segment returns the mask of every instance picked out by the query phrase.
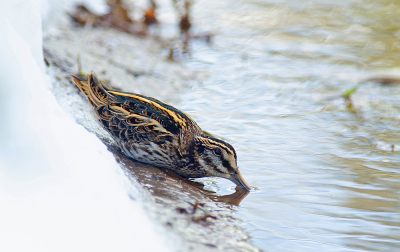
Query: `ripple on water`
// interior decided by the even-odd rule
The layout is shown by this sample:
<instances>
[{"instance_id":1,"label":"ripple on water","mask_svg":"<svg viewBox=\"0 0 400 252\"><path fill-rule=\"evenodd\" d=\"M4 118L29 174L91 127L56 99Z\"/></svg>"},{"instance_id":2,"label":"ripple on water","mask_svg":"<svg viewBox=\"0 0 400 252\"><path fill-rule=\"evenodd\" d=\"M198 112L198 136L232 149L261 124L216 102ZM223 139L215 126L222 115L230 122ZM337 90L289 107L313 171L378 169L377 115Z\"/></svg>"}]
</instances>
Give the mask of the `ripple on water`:
<instances>
[{"instance_id":1,"label":"ripple on water","mask_svg":"<svg viewBox=\"0 0 400 252\"><path fill-rule=\"evenodd\" d=\"M391 1L356 0L352 1L242 1L231 4L226 1L211 2L205 1L198 4L198 16L219 27L220 31L212 48L193 46L193 59L189 64L193 69L206 68L210 73L210 78L187 92L183 98L181 108L190 113L204 130L224 138L235 146L241 171L248 183L258 189L250 193L236 210L235 216L243 220L243 226L248 230L254 244L267 251L390 251L400 247L400 159L399 152L400 134L400 88L394 85L386 86L369 83L362 84L352 97L354 110L350 112L341 96L344 92L376 73L400 64L398 37L394 32L400 28L394 21L400 14L400 5ZM216 179L218 185L212 188L222 194L229 193L231 184ZM198 64L208 59L209 64ZM215 6L211 11L206 7Z\"/></svg>"}]
</instances>

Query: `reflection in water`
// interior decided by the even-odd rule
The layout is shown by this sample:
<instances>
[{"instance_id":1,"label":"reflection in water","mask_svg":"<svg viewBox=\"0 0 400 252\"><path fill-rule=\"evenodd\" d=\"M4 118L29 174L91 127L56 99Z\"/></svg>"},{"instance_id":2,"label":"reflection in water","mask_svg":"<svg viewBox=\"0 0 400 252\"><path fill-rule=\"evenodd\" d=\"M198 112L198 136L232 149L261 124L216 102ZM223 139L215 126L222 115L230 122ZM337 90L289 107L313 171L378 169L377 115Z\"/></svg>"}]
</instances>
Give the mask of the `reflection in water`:
<instances>
[{"instance_id":1,"label":"reflection in water","mask_svg":"<svg viewBox=\"0 0 400 252\"><path fill-rule=\"evenodd\" d=\"M228 195L223 196L211 195L209 197L214 200L221 202L225 202L225 203L237 206L239 206L239 205L244 198L250 193L249 191L236 186L235 191L236 189L235 193Z\"/></svg>"}]
</instances>

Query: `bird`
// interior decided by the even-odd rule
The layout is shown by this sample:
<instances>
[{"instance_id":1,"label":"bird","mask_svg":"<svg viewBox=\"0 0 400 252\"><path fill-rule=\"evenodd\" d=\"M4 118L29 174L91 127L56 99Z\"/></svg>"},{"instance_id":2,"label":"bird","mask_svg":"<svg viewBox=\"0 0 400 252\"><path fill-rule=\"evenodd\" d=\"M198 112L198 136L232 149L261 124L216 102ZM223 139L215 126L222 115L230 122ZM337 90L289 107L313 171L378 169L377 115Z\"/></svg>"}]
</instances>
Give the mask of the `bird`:
<instances>
[{"instance_id":1,"label":"bird","mask_svg":"<svg viewBox=\"0 0 400 252\"><path fill-rule=\"evenodd\" d=\"M119 147L125 155L137 161L172 170L184 178L219 177L227 179L244 189L250 191L250 187L241 174L237 165L237 155L235 149L228 143L202 131L195 121L186 114L172 106L154 98L140 94L112 90L101 83L93 71L87 75L87 82L71 75L76 86L84 93L95 112L101 125L109 132Z\"/></svg>"}]
</instances>

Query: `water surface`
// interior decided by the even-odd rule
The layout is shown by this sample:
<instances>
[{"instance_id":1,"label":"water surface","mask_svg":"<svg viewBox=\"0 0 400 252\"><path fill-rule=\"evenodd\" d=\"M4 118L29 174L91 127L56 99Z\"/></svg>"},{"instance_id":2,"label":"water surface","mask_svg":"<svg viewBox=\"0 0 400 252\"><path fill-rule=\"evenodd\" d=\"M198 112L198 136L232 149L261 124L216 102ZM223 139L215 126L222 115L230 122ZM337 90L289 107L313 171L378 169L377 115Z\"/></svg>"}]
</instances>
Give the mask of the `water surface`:
<instances>
[{"instance_id":1,"label":"water surface","mask_svg":"<svg viewBox=\"0 0 400 252\"><path fill-rule=\"evenodd\" d=\"M181 109L188 112L203 129L229 141L237 150L240 169L246 180L255 189L234 210L234 216L244 221L242 227L248 231L254 244L266 251L393 251L400 248L400 85L383 85L367 79L386 74L400 74L400 4L394 1L248 1L206 1L196 3L193 13L195 20L200 20L197 27L218 32L211 46L199 41L191 43L191 57L184 60L192 70L209 71L209 77L182 95ZM235 188L230 182L222 179L202 179L208 188L222 194L231 194ZM352 97L353 109L348 108L340 94L362 82Z\"/></svg>"}]
</instances>

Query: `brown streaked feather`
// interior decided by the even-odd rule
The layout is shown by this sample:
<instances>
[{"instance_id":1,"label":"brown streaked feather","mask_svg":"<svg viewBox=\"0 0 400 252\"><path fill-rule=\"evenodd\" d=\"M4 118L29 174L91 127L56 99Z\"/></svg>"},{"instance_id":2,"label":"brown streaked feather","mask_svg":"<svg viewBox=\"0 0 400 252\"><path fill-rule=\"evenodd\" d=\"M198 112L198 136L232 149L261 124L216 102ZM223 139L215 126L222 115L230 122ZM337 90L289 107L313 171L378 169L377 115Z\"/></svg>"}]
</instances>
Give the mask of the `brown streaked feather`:
<instances>
[{"instance_id":1,"label":"brown streaked feather","mask_svg":"<svg viewBox=\"0 0 400 252\"><path fill-rule=\"evenodd\" d=\"M99 109L96 111L98 115L103 126L111 132L114 137L120 138L120 140L133 141L147 140L154 141L159 141L156 139L162 137L165 135L173 135L165 129L159 122L153 119L135 114L132 114L120 107L113 105L115 106L103 106L106 108ZM120 131L124 131L123 133Z\"/></svg>"},{"instance_id":2,"label":"brown streaked feather","mask_svg":"<svg viewBox=\"0 0 400 252\"><path fill-rule=\"evenodd\" d=\"M93 72L88 75L88 82L81 81L77 77L73 76L74 81L79 88L87 97L89 101L95 110L102 124L113 136L122 140L134 141L149 140L158 142L168 136L172 138L173 134L170 130L180 129L177 133L178 138L185 137L181 134L184 133L189 125L188 133L201 132L201 130L194 121L185 114L174 108L171 110L172 107L160 101L153 98L141 95L106 90ZM180 138L178 141L179 145L185 144ZM174 148L182 149L181 145Z\"/></svg>"},{"instance_id":3,"label":"brown streaked feather","mask_svg":"<svg viewBox=\"0 0 400 252\"><path fill-rule=\"evenodd\" d=\"M87 97L94 109L96 109L101 106L105 105L111 102L116 100L115 96L111 95L107 91L100 82L97 77L95 73L91 72L88 76L88 81L87 83L81 80L75 76L71 75L72 76L75 83L78 87Z\"/></svg>"},{"instance_id":4,"label":"brown streaked feather","mask_svg":"<svg viewBox=\"0 0 400 252\"><path fill-rule=\"evenodd\" d=\"M81 81L80 79L73 75L70 76L73 78L73 79L78 88L79 88L88 98L90 93L88 83Z\"/></svg>"},{"instance_id":5,"label":"brown streaked feather","mask_svg":"<svg viewBox=\"0 0 400 252\"><path fill-rule=\"evenodd\" d=\"M127 93L116 91L109 91L108 93L112 94L122 101L129 103L129 109L131 113L139 114L143 116L153 117L158 121L169 131L174 134L178 134L190 128L196 131L196 133L201 133L201 129L189 116L173 107L158 100L151 97L146 96L137 94Z\"/></svg>"},{"instance_id":6,"label":"brown streaked feather","mask_svg":"<svg viewBox=\"0 0 400 252\"><path fill-rule=\"evenodd\" d=\"M85 93L88 99L94 108L99 118L102 125L115 137L125 141L136 141L148 140L157 142L171 134L162 126L161 122L149 117L146 113L136 113L134 107L129 106L129 102L122 103L117 101L117 98L103 87L94 73L88 75L88 83L84 82L73 76L74 81L83 93Z\"/></svg>"},{"instance_id":7,"label":"brown streaked feather","mask_svg":"<svg viewBox=\"0 0 400 252\"><path fill-rule=\"evenodd\" d=\"M138 94L130 93L126 93L118 91L107 91L114 95L120 102L124 102L124 108L132 114L135 114L154 119L168 132L177 137L178 144L175 147L180 156L189 154L187 148L193 140L193 136L202 134L201 128L189 116L175 108L154 98Z\"/></svg>"},{"instance_id":8,"label":"brown streaked feather","mask_svg":"<svg viewBox=\"0 0 400 252\"><path fill-rule=\"evenodd\" d=\"M94 104L98 107L104 105L108 103L116 100L116 98L112 95L107 92L94 73L90 73L88 77L88 82L90 95L89 96Z\"/></svg>"}]
</instances>

